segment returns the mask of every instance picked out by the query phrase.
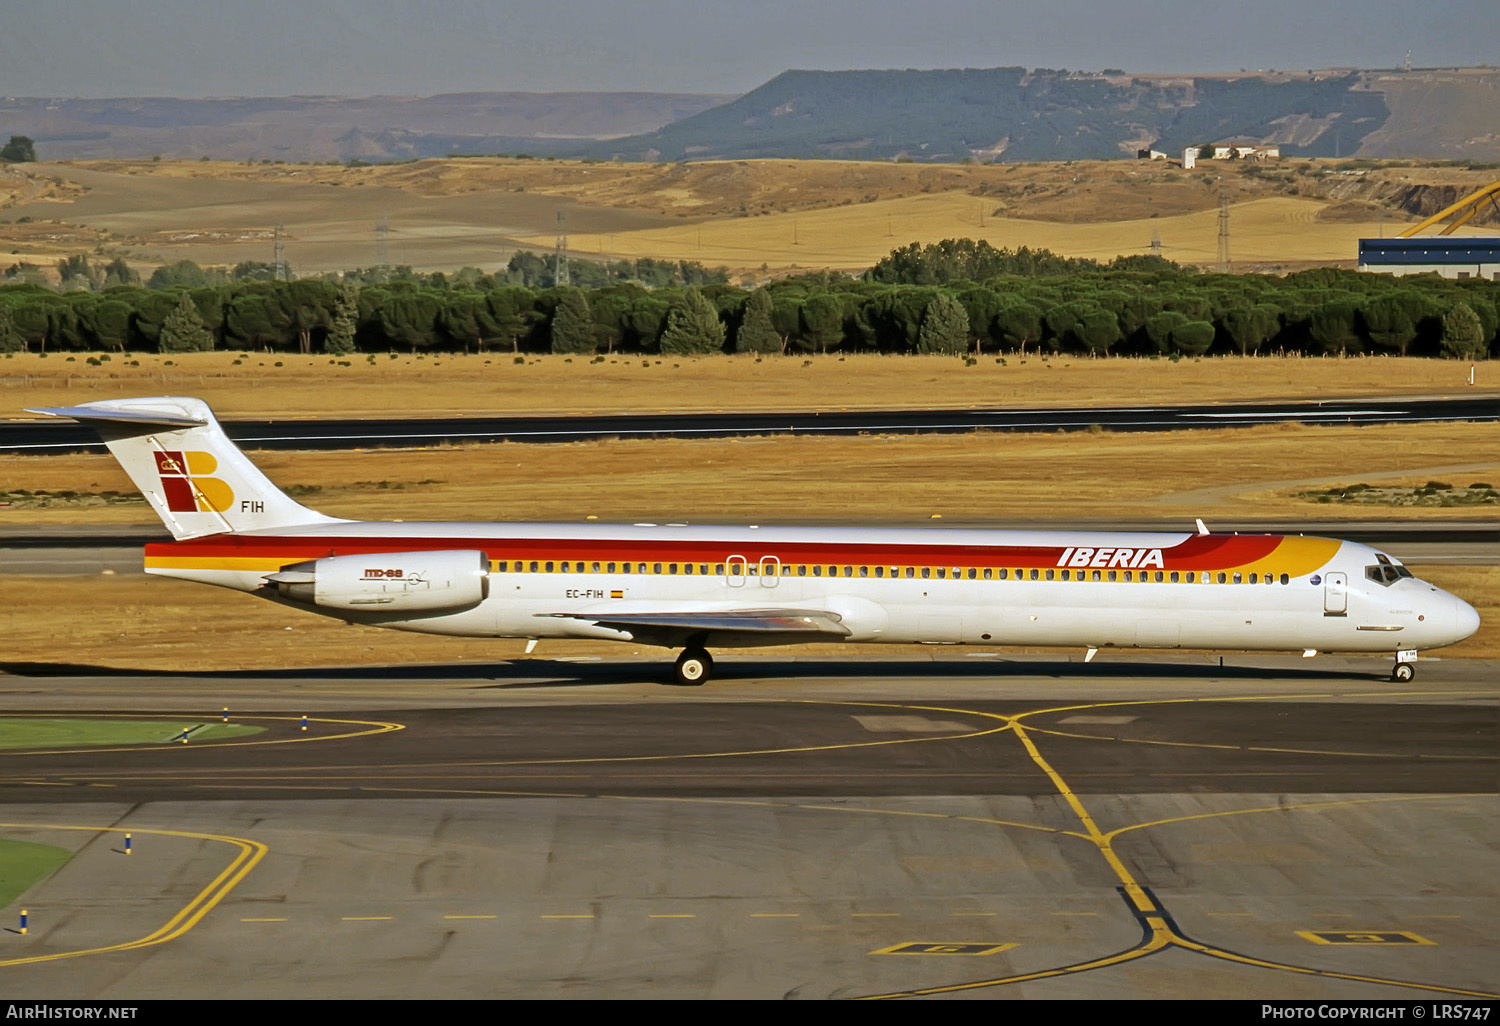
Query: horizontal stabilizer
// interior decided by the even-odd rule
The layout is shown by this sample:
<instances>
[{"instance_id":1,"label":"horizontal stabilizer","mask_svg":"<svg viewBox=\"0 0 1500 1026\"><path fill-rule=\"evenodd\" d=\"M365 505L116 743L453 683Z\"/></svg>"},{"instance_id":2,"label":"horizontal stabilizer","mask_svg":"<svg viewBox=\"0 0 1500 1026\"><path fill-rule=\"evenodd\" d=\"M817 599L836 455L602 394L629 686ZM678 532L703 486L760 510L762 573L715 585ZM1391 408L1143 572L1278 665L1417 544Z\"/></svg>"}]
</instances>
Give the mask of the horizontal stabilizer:
<instances>
[{"instance_id":1,"label":"horizontal stabilizer","mask_svg":"<svg viewBox=\"0 0 1500 1026\"><path fill-rule=\"evenodd\" d=\"M143 409L137 404L128 409L113 407L107 401L82 406L30 409L25 411L84 421L107 421L140 424L144 426L194 427L206 425L208 420L188 416L179 411Z\"/></svg>"}]
</instances>

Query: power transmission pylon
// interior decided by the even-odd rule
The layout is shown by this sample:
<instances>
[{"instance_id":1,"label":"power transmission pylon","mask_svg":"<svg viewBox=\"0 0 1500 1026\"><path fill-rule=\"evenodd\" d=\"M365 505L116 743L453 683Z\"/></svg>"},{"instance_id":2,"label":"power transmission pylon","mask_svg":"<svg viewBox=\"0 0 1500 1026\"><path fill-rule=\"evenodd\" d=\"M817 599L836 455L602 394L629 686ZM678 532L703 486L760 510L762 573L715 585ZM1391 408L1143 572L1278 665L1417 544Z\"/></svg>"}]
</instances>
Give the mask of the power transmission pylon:
<instances>
[{"instance_id":1,"label":"power transmission pylon","mask_svg":"<svg viewBox=\"0 0 1500 1026\"><path fill-rule=\"evenodd\" d=\"M560 286L571 285L568 265L566 227L566 212L560 209L556 214L558 229L554 263L555 271L555 285Z\"/></svg>"},{"instance_id":2,"label":"power transmission pylon","mask_svg":"<svg viewBox=\"0 0 1500 1026\"><path fill-rule=\"evenodd\" d=\"M286 280L284 262L284 233L285 229L283 224L279 223L275 225L273 244L273 280L277 281Z\"/></svg>"},{"instance_id":3,"label":"power transmission pylon","mask_svg":"<svg viewBox=\"0 0 1500 1026\"><path fill-rule=\"evenodd\" d=\"M380 267L389 266L388 238L390 230L388 216L382 215L375 227L377 245L376 260L376 265Z\"/></svg>"},{"instance_id":4,"label":"power transmission pylon","mask_svg":"<svg viewBox=\"0 0 1500 1026\"><path fill-rule=\"evenodd\" d=\"M1162 241L1159 229L1154 228L1150 246L1152 256L1161 257L1162 253Z\"/></svg>"},{"instance_id":5,"label":"power transmission pylon","mask_svg":"<svg viewBox=\"0 0 1500 1026\"><path fill-rule=\"evenodd\" d=\"M1230 252L1229 215L1229 200L1227 188L1221 188L1219 220L1218 249L1218 263L1222 271L1228 273L1232 271Z\"/></svg>"}]
</instances>

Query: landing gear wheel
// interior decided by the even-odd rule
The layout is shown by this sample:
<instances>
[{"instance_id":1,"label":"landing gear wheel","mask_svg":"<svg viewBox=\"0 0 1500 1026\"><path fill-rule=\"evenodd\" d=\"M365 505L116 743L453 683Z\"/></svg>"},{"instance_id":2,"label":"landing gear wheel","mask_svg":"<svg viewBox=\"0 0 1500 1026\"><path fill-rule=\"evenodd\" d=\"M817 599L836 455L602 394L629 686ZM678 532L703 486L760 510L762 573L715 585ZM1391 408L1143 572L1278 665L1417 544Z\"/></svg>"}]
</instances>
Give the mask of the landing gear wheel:
<instances>
[{"instance_id":1,"label":"landing gear wheel","mask_svg":"<svg viewBox=\"0 0 1500 1026\"><path fill-rule=\"evenodd\" d=\"M1398 683L1406 683L1412 681L1415 675L1415 670L1412 664L1403 662L1399 662L1395 664L1391 673L1391 681Z\"/></svg>"},{"instance_id":2,"label":"landing gear wheel","mask_svg":"<svg viewBox=\"0 0 1500 1026\"><path fill-rule=\"evenodd\" d=\"M689 686L703 685L713 674L713 660L706 650L698 649L686 649L677 659L674 671L677 683Z\"/></svg>"}]
</instances>

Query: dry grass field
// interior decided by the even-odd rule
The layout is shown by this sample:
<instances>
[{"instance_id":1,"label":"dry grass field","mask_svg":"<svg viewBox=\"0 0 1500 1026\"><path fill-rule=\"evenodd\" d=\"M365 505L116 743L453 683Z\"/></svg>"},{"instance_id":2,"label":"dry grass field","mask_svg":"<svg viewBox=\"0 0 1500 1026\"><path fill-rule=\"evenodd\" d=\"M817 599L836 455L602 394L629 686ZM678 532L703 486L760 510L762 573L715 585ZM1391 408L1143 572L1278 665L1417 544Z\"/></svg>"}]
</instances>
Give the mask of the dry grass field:
<instances>
[{"instance_id":1,"label":"dry grass field","mask_svg":"<svg viewBox=\"0 0 1500 1026\"><path fill-rule=\"evenodd\" d=\"M1217 357L1183 360L986 355L973 367L956 358L931 356L717 357L690 358L613 356L592 364L589 359L528 354L519 365L510 353L358 356L341 361L324 356L248 353L129 355L99 353L100 365L88 365L87 354L10 354L0 358L0 418L23 418L25 407L65 405L110 397L175 393L203 397L224 417L266 417L571 414L668 410L772 410L1074 406L1446 394L1500 393L1500 366L1479 364L1473 389L1466 384L1469 365L1450 361L1386 358Z\"/></svg>"},{"instance_id":2,"label":"dry grass field","mask_svg":"<svg viewBox=\"0 0 1500 1026\"><path fill-rule=\"evenodd\" d=\"M1216 261L1220 190L1231 201L1231 255L1237 267L1273 270L1332 263L1352 265L1357 238L1395 232L1408 218L1397 203L1414 187L1476 188L1492 179L1494 172L1396 162L1348 171L1337 161L1288 161L1265 166L1215 161L1186 172L1159 161L1095 161L1045 164L945 165L779 160L657 164L458 158L369 167L243 164L213 161L105 161L28 165L0 176L0 257L47 266L74 252L120 255L142 269L183 258L227 267L243 260L270 261L274 225L286 226L286 258L295 273L311 274L377 264L376 223L387 222L389 262L430 270L502 266L516 248L552 249L558 210L566 211L572 253L592 257L686 259L729 266L739 277L758 278L805 268L863 269L897 245L965 236L1101 259L1149 250L1155 235L1169 258L1190 264Z\"/></svg>"},{"instance_id":3,"label":"dry grass field","mask_svg":"<svg viewBox=\"0 0 1500 1026\"><path fill-rule=\"evenodd\" d=\"M872 521L1038 519L1209 519L1473 519L1475 507L1386 507L1320 504L1298 493L1341 483L1417 485L1438 476L1458 485L1500 480L1500 425L1434 424L1402 427L1272 427L1144 434L1089 433L595 441L552 445L503 444L348 452L263 452L255 458L271 478L326 513L357 518L464 520L603 520ZM3 456L4 490L130 494L134 489L110 456ZM107 505L82 499L14 499L0 514L0 526L146 522L154 519L142 502Z\"/></svg>"}]
</instances>

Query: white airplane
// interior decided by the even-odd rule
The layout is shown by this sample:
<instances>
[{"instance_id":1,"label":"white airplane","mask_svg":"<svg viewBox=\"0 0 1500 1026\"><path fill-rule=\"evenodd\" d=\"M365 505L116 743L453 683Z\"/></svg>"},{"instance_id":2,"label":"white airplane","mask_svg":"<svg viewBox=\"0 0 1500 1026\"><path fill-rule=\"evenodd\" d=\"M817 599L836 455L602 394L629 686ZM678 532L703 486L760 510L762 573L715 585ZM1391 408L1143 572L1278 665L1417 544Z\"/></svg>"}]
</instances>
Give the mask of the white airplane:
<instances>
[{"instance_id":1,"label":"white airplane","mask_svg":"<svg viewBox=\"0 0 1500 1026\"><path fill-rule=\"evenodd\" d=\"M348 521L306 509L275 487L225 434L206 403L196 398L153 396L31 411L84 421L93 426L176 539L145 546L145 572L226 587L353 623L454 636L606 639L682 649L674 670L680 684L701 684L713 674L709 648L833 641L1081 647L1090 659L1102 648L1394 653L1393 681L1410 681L1418 650L1451 644L1475 634L1481 620L1471 605L1413 576L1398 560L1364 545L1315 537L1208 533L1153 533L563 524Z\"/></svg>"}]
</instances>

